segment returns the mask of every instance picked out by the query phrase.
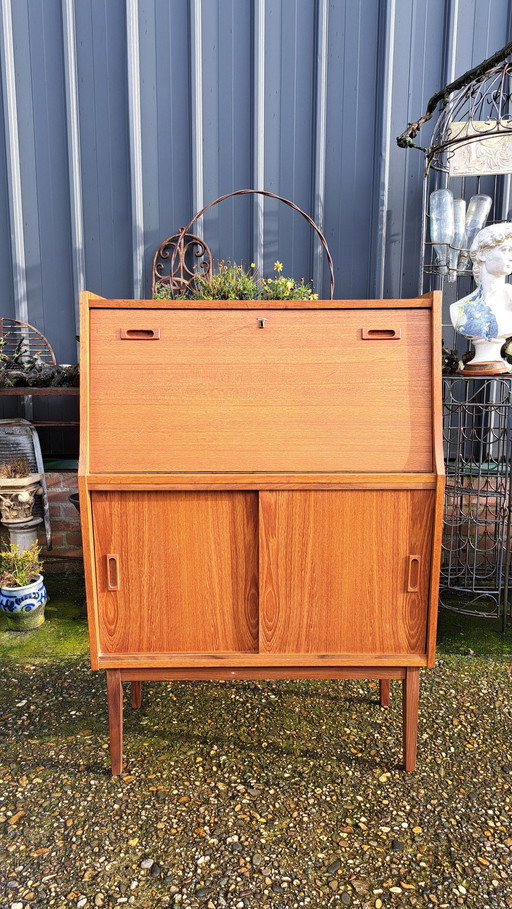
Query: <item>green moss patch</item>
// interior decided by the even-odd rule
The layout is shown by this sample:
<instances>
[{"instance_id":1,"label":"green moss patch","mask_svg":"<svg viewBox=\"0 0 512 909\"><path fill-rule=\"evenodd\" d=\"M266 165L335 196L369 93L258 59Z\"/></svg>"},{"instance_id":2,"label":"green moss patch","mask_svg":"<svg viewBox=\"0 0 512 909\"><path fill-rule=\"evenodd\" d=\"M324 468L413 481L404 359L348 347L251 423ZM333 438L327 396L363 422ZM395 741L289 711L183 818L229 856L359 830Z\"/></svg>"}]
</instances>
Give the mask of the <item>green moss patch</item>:
<instances>
[{"instance_id":1,"label":"green moss patch","mask_svg":"<svg viewBox=\"0 0 512 909\"><path fill-rule=\"evenodd\" d=\"M442 608L439 608L437 648L439 654L452 654L504 656L512 654L512 629L508 628L505 634L502 633L502 623L501 619L467 615Z\"/></svg>"},{"instance_id":2,"label":"green moss patch","mask_svg":"<svg viewBox=\"0 0 512 909\"><path fill-rule=\"evenodd\" d=\"M83 615L84 611L83 606L85 598L84 580L82 575L63 572L45 574L45 584L49 597L45 612L45 621L43 625L29 632L18 632L9 630L7 621L4 615L0 613L0 659L20 660L35 659L49 660L86 655L88 651L87 621Z\"/></svg>"}]
</instances>

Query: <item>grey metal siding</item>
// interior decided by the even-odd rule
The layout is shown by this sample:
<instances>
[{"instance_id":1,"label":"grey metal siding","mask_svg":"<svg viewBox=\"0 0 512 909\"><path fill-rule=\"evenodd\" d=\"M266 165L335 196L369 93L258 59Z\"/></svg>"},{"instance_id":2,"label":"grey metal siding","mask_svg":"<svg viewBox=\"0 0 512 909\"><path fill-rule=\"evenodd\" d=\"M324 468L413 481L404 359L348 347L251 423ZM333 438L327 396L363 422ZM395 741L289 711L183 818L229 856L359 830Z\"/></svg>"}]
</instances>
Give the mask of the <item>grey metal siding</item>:
<instances>
[{"instance_id":1,"label":"grey metal siding","mask_svg":"<svg viewBox=\"0 0 512 909\"><path fill-rule=\"evenodd\" d=\"M87 287L105 296L131 296L133 288L132 267L130 163L129 150L129 124L125 6L124 0L92 0L75 4L81 148L86 276Z\"/></svg>"},{"instance_id":2,"label":"grey metal siding","mask_svg":"<svg viewBox=\"0 0 512 909\"><path fill-rule=\"evenodd\" d=\"M511 3L504 0L244 0L0 0L1 97L0 102L0 288L3 314L25 318L47 334L60 362L75 360L76 300L82 286L109 297L149 295L152 256L157 245L218 195L242 188L266 189L289 198L315 217L326 235L335 264L337 297L407 296L417 292L423 159L419 152L398 150L395 139L409 121L420 115L433 91L507 42L511 34ZM298 214L270 200L235 198L212 209L198 226L217 258L256 263L268 276L277 258L294 277L320 277L319 294L328 294L328 271L315 236ZM426 127L419 140L429 139Z\"/></svg>"}]
</instances>

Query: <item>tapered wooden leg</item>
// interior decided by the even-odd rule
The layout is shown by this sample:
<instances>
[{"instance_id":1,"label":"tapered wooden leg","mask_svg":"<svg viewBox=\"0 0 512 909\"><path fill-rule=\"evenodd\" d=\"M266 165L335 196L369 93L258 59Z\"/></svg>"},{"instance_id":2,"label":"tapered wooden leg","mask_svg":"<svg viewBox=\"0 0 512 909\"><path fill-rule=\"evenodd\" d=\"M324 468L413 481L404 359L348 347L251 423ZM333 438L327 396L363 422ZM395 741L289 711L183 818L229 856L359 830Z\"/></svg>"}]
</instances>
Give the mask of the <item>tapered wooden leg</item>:
<instances>
[{"instance_id":1,"label":"tapered wooden leg","mask_svg":"<svg viewBox=\"0 0 512 909\"><path fill-rule=\"evenodd\" d=\"M142 699L142 685L141 681L131 681L131 702L132 708L136 709L141 707Z\"/></svg>"},{"instance_id":2,"label":"tapered wooden leg","mask_svg":"<svg viewBox=\"0 0 512 909\"><path fill-rule=\"evenodd\" d=\"M388 707L390 702L390 679L379 679L380 687L380 705L383 707Z\"/></svg>"},{"instance_id":3,"label":"tapered wooden leg","mask_svg":"<svg viewBox=\"0 0 512 909\"><path fill-rule=\"evenodd\" d=\"M407 667L405 677L403 680L402 698L403 712L403 752L405 771L415 771L416 763L417 737L418 717L419 691L419 668Z\"/></svg>"},{"instance_id":4,"label":"tapered wooden leg","mask_svg":"<svg viewBox=\"0 0 512 909\"><path fill-rule=\"evenodd\" d=\"M112 775L119 775L122 771L123 724L123 694L120 670L107 670L107 692L109 721L110 751L112 771Z\"/></svg>"}]
</instances>

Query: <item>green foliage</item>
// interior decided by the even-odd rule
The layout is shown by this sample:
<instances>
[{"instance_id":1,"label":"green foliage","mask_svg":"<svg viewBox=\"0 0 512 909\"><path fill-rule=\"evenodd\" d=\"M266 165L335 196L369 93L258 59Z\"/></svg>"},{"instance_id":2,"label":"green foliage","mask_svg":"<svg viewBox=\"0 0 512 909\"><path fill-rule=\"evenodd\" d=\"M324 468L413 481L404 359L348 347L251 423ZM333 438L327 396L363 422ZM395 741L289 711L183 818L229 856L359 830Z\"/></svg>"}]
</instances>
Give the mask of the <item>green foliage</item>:
<instances>
[{"instance_id":1,"label":"green foliage","mask_svg":"<svg viewBox=\"0 0 512 909\"><path fill-rule=\"evenodd\" d=\"M35 542L26 550L21 550L19 546L15 544L4 545L3 549L0 553L0 587L22 587L31 583L35 576L42 572L43 565L39 558L41 547Z\"/></svg>"},{"instance_id":2,"label":"green foliage","mask_svg":"<svg viewBox=\"0 0 512 909\"><path fill-rule=\"evenodd\" d=\"M175 299L208 300L310 300L318 299L318 295L312 293L311 286L302 280L298 281L280 275L283 265L278 261L274 262L275 277L267 279L259 279L254 271L254 263L246 270L241 264L220 261L216 272L208 276L198 275L186 294L177 295ZM157 300L171 299L169 283L159 282L156 286L153 298Z\"/></svg>"},{"instance_id":3,"label":"green foliage","mask_svg":"<svg viewBox=\"0 0 512 909\"><path fill-rule=\"evenodd\" d=\"M303 279L297 281L291 278L287 278L281 274L283 266L278 259L274 264L274 270L276 275L272 278L262 280L261 299L272 300L313 300L318 299L318 294L313 294L309 284L305 283Z\"/></svg>"},{"instance_id":4,"label":"green foliage","mask_svg":"<svg viewBox=\"0 0 512 909\"><path fill-rule=\"evenodd\" d=\"M300 281L280 276L279 276L262 281L261 299L266 300L307 300L318 299L318 295L312 294L311 286L307 284L302 280Z\"/></svg>"},{"instance_id":5,"label":"green foliage","mask_svg":"<svg viewBox=\"0 0 512 909\"><path fill-rule=\"evenodd\" d=\"M187 298L193 300L248 300L257 299L259 295L258 283L252 270L246 271L243 266L235 263L219 261L217 272L207 276L199 276L195 279L193 287L187 294Z\"/></svg>"},{"instance_id":6,"label":"green foliage","mask_svg":"<svg viewBox=\"0 0 512 909\"><path fill-rule=\"evenodd\" d=\"M169 282L160 281L155 284L155 291L153 295L153 300L166 300L171 299L170 287Z\"/></svg>"}]
</instances>

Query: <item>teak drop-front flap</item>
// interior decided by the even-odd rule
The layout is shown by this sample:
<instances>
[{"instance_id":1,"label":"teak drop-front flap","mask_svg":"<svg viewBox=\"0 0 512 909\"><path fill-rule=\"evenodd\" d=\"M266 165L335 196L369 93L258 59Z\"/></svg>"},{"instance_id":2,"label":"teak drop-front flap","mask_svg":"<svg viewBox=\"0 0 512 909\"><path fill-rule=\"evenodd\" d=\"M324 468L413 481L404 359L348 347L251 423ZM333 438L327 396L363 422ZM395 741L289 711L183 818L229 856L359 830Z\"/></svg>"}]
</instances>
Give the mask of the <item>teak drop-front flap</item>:
<instances>
[{"instance_id":1,"label":"teak drop-front flap","mask_svg":"<svg viewBox=\"0 0 512 909\"><path fill-rule=\"evenodd\" d=\"M432 471L432 416L431 309L326 309L276 310L263 307L251 310L129 309L92 309L90 313L90 473L104 472L263 471Z\"/></svg>"}]
</instances>

